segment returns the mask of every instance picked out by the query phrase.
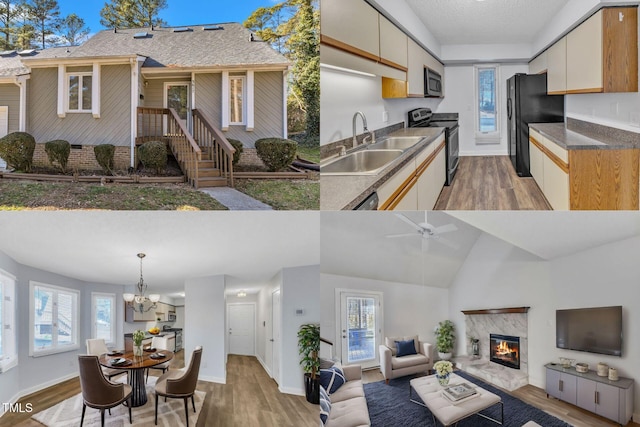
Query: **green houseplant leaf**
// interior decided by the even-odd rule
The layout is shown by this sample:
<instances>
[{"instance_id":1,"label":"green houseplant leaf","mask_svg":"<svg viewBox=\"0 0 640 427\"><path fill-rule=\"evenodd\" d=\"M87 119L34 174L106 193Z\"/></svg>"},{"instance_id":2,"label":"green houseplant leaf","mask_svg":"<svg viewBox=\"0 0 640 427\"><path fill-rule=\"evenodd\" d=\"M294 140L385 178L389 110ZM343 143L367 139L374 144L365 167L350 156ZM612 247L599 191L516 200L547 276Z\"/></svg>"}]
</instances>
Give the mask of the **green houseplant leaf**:
<instances>
[{"instance_id":1,"label":"green houseplant leaf","mask_svg":"<svg viewBox=\"0 0 640 427\"><path fill-rule=\"evenodd\" d=\"M449 353L453 348L455 340L455 325L450 320L440 321L435 333L436 335L436 343L437 351L443 353Z\"/></svg>"},{"instance_id":2,"label":"green houseplant leaf","mask_svg":"<svg viewBox=\"0 0 640 427\"><path fill-rule=\"evenodd\" d=\"M320 324L304 324L300 326L297 336L298 338L298 347L301 358L300 363L305 373L310 374L312 378L316 378L318 374L320 363L319 359L320 341Z\"/></svg>"}]
</instances>

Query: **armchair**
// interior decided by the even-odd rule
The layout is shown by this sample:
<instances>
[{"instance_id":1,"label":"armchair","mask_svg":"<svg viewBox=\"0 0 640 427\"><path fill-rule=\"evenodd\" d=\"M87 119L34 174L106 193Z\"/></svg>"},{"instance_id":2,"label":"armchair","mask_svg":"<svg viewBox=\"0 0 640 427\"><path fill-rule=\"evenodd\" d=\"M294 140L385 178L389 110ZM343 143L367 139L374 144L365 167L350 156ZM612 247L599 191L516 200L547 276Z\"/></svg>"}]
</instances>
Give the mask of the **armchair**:
<instances>
[{"instance_id":1,"label":"armchair","mask_svg":"<svg viewBox=\"0 0 640 427\"><path fill-rule=\"evenodd\" d=\"M417 373L429 371L433 367L432 344L420 341L417 336L407 336L405 337L385 337L385 344L379 346L380 360L380 369L388 385L390 379L396 378ZM416 354L409 355L398 357L395 342L398 341L407 341L414 340Z\"/></svg>"}]
</instances>

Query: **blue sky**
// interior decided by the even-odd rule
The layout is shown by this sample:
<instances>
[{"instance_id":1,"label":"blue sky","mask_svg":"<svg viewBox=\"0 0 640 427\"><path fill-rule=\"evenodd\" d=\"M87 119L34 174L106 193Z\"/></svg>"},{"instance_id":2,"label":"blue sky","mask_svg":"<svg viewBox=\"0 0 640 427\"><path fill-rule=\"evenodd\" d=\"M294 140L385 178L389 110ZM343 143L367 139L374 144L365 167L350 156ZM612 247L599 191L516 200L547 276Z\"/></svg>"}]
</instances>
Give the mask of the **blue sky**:
<instances>
[{"instance_id":1,"label":"blue sky","mask_svg":"<svg viewBox=\"0 0 640 427\"><path fill-rule=\"evenodd\" d=\"M178 26L211 23L234 22L242 22L257 8L263 6L270 6L278 2L273 0L167 0L168 7L161 12L160 16L172 26ZM93 34L105 28L100 25L100 11L104 5L106 0L58 0L62 17L74 13L83 18Z\"/></svg>"}]
</instances>

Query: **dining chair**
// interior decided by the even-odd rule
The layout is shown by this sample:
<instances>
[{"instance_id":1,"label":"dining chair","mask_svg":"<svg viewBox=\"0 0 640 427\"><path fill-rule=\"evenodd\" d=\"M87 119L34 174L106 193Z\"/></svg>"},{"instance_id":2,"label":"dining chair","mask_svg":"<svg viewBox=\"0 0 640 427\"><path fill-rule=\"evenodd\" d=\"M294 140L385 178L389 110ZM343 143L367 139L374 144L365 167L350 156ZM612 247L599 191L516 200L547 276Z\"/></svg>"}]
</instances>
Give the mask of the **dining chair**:
<instances>
[{"instance_id":1,"label":"dining chair","mask_svg":"<svg viewBox=\"0 0 640 427\"><path fill-rule=\"evenodd\" d=\"M188 399L191 398L193 409L196 413L194 398L198 377L202 353L202 346L197 346L193 352L188 369L172 370L167 372L160 377L157 382L155 388L155 423L157 426L158 406L158 402L159 396L165 396L165 402L167 397L172 398L180 398L184 399L184 403L186 420L186 426L189 427L188 412Z\"/></svg>"},{"instance_id":2,"label":"dining chair","mask_svg":"<svg viewBox=\"0 0 640 427\"><path fill-rule=\"evenodd\" d=\"M87 354L92 355L99 356L109 351L104 340L105 339L86 339ZM108 367L101 367L104 376L111 380L112 377L118 376L126 373L128 377L128 370L107 368Z\"/></svg>"},{"instance_id":3,"label":"dining chair","mask_svg":"<svg viewBox=\"0 0 640 427\"><path fill-rule=\"evenodd\" d=\"M100 410L101 416L101 426L104 427L105 421L105 409L110 409L119 405L129 399L129 406L128 404L130 424L132 423L131 405L132 387L127 384L117 383L111 382L105 378L101 371L98 361L98 356L92 355L79 355L80 381L83 399L83 407L80 427L82 427L87 406Z\"/></svg>"},{"instance_id":4,"label":"dining chair","mask_svg":"<svg viewBox=\"0 0 640 427\"><path fill-rule=\"evenodd\" d=\"M168 339L165 337L153 337L152 340L151 347L160 350L171 350L168 345ZM145 381L148 381L149 371L150 369L154 369L161 370L163 374L170 369L169 368L170 363L169 361L147 368L146 379Z\"/></svg>"}]
</instances>

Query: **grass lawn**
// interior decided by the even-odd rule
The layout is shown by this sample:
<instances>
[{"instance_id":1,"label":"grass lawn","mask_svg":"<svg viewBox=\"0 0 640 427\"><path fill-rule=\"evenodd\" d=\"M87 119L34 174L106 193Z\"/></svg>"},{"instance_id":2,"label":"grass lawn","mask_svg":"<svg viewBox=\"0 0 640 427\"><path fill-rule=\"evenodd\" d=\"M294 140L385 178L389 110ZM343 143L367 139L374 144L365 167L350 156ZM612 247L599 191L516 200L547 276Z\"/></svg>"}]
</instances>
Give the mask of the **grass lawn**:
<instances>
[{"instance_id":1,"label":"grass lawn","mask_svg":"<svg viewBox=\"0 0 640 427\"><path fill-rule=\"evenodd\" d=\"M103 186L96 184L74 183L57 183L4 180L0 180L0 210L28 210L32 209L47 210L90 209L119 210L227 210L224 206L209 196L192 188L186 184L110 184Z\"/></svg>"},{"instance_id":2,"label":"grass lawn","mask_svg":"<svg viewBox=\"0 0 640 427\"><path fill-rule=\"evenodd\" d=\"M320 182L317 180L275 180L253 179L235 179L235 188L240 191L271 206L277 210L319 210L320 188Z\"/></svg>"},{"instance_id":3,"label":"grass lawn","mask_svg":"<svg viewBox=\"0 0 640 427\"><path fill-rule=\"evenodd\" d=\"M299 145L297 151L298 156L306 160L312 161L316 163L320 163L320 146L318 145L311 146L307 145Z\"/></svg>"}]
</instances>

